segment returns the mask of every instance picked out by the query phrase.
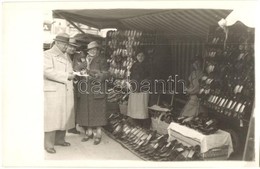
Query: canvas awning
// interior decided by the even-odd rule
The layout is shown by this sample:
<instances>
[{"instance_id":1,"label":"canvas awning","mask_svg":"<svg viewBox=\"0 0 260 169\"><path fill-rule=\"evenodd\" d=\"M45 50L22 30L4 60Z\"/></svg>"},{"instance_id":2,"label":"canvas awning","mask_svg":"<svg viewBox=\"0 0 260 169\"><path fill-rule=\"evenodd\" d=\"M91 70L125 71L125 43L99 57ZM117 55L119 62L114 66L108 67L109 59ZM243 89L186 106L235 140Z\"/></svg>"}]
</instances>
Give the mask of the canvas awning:
<instances>
[{"instance_id":1,"label":"canvas awning","mask_svg":"<svg viewBox=\"0 0 260 169\"><path fill-rule=\"evenodd\" d=\"M53 18L62 18L74 22L82 23L83 24L100 29L108 28L127 29L134 29L146 31L154 31L158 33L162 33L168 36L197 36L205 38L207 35L209 26L216 25L220 19L225 18L232 12L232 10L216 9L86 9L82 10L53 10Z\"/></svg>"}]
</instances>

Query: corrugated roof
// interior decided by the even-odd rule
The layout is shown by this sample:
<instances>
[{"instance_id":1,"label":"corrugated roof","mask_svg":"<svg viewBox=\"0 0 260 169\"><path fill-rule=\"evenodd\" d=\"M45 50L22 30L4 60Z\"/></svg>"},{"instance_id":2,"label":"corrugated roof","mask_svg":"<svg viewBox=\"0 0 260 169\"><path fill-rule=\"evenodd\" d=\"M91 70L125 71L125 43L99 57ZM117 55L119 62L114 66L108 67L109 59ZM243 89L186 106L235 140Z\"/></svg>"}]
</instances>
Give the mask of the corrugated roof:
<instances>
[{"instance_id":1,"label":"corrugated roof","mask_svg":"<svg viewBox=\"0 0 260 169\"><path fill-rule=\"evenodd\" d=\"M208 30L209 26L216 25L221 18L225 18L229 15L232 10L205 9L170 9L172 10L164 9L88 9L84 10L54 10L54 17L64 18L72 21L77 22L101 29L104 28L111 28L134 29L148 31L155 31L158 33L166 34L168 36L193 36L206 37Z\"/></svg>"},{"instance_id":2,"label":"corrugated roof","mask_svg":"<svg viewBox=\"0 0 260 169\"><path fill-rule=\"evenodd\" d=\"M121 22L119 21L122 19L136 17L145 15L150 14L158 13L163 11L167 11L169 10L157 9L85 9L83 10L54 10L53 13L53 17L69 19L72 21L77 22L101 29L106 28L116 28L121 27L123 26Z\"/></svg>"}]
</instances>

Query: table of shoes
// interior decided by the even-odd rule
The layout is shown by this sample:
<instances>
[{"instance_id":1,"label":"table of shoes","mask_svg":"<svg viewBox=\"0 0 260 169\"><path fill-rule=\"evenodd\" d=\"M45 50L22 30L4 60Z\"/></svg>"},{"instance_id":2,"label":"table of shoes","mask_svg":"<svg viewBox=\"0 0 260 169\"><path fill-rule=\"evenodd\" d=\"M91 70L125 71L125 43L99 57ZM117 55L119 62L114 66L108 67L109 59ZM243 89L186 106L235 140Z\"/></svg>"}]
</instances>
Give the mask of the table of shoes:
<instances>
[{"instance_id":1,"label":"table of shoes","mask_svg":"<svg viewBox=\"0 0 260 169\"><path fill-rule=\"evenodd\" d=\"M202 126L198 127L199 125L195 125L197 120L197 124L202 119L198 120L199 118L195 118L188 123L189 125L185 124L185 125L179 121L173 122L172 121L168 128L169 140L169 141L178 139L177 140L186 146L199 145L201 149L200 148L201 155L204 160L223 160L228 159L228 158L233 151L233 147L231 137L229 133L219 129L212 127L209 131L205 125L201 125ZM207 124L211 123L215 120L209 119Z\"/></svg>"}]
</instances>

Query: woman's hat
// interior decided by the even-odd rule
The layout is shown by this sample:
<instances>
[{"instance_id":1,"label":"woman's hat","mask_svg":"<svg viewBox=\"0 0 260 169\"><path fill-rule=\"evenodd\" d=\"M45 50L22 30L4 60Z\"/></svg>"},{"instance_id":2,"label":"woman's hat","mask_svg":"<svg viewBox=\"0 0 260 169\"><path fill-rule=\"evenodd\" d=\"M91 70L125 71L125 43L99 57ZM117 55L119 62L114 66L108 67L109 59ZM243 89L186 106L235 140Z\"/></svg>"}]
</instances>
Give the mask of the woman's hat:
<instances>
[{"instance_id":1,"label":"woman's hat","mask_svg":"<svg viewBox=\"0 0 260 169\"><path fill-rule=\"evenodd\" d=\"M55 38L54 41L58 41L66 43L69 43L69 35L65 33L60 33L62 34L58 34Z\"/></svg>"},{"instance_id":2,"label":"woman's hat","mask_svg":"<svg viewBox=\"0 0 260 169\"><path fill-rule=\"evenodd\" d=\"M80 47L80 46L77 42L75 38L70 38L69 41L69 45L76 47Z\"/></svg>"},{"instance_id":3,"label":"woman's hat","mask_svg":"<svg viewBox=\"0 0 260 169\"><path fill-rule=\"evenodd\" d=\"M89 43L87 47L87 51L88 50L95 48L101 48L101 46L95 41L93 41Z\"/></svg>"}]
</instances>

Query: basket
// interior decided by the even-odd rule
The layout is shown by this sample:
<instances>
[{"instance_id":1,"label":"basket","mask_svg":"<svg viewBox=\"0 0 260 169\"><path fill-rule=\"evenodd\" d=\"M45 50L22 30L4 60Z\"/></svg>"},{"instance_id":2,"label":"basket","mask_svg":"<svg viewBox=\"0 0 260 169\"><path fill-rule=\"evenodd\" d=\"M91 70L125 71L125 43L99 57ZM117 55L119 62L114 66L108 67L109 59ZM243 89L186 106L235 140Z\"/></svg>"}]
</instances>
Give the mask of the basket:
<instances>
[{"instance_id":1,"label":"basket","mask_svg":"<svg viewBox=\"0 0 260 169\"><path fill-rule=\"evenodd\" d=\"M166 113L167 112L172 111L169 109L160 107L159 105L160 103L161 96L159 95L157 100L157 104L152 106L148 108L150 112L151 111L161 112L159 113L161 113L159 117L151 117L151 129L153 130L157 130L157 133L160 134L168 134L168 130L167 129L169 125L169 124L161 120L161 119ZM171 98L170 106L172 106L173 105L173 101L174 95L172 95Z\"/></svg>"},{"instance_id":2,"label":"basket","mask_svg":"<svg viewBox=\"0 0 260 169\"><path fill-rule=\"evenodd\" d=\"M120 113L126 115L127 115L127 104L119 104Z\"/></svg>"},{"instance_id":3,"label":"basket","mask_svg":"<svg viewBox=\"0 0 260 169\"><path fill-rule=\"evenodd\" d=\"M157 118L153 118L152 116L151 121L151 129L153 130L157 130L157 133L162 134L168 134L168 132L167 127L168 129L169 124L163 121L161 121L161 117L162 117L163 113L160 115L161 116Z\"/></svg>"}]
</instances>

